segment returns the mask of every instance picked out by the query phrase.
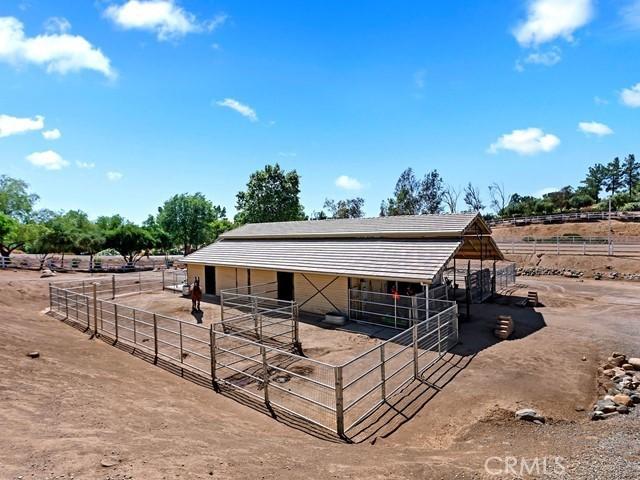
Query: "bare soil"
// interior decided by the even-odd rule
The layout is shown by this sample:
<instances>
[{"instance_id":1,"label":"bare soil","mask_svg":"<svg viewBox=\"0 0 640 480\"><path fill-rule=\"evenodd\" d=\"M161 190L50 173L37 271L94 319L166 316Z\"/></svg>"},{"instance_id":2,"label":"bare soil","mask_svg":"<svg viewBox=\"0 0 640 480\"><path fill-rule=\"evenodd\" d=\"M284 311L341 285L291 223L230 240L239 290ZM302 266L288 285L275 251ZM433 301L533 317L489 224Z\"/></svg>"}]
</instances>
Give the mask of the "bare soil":
<instances>
[{"instance_id":1,"label":"bare soil","mask_svg":"<svg viewBox=\"0 0 640 480\"><path fill-rule=\"evenodd\" d=\"M608 233L608 221L596 221L592 222L584 222L553 224L539 224L520 226L497 226L492 228L492 236L497 239L500 238L515 238L528 236L541 237L550 237L558 235L565 235L574 234L586 237L591 236L606 237ZM626 222L611 220L612 232L613 236L640 236L640 222Z\"/></svg>"},{"instance_id":2,"label":"bare soil","mask_svg":"<svg viewBox=\"0 0 640 480\"><path fill-rule=\"evenodd\" d=\"M505 254L506 260L515 262L518 267L530 267L537 266L558 269L566 268L569 269L580 270L585 273L606 272L614 271L624 274L628 273L633 274L640 273L640 258L632 257L623 257L595 255L574 255L536 254Z\"/></svg>"},{"instance_id":3,"label":"bare soil","mask_svg":"<svg viewBox=\"0 0 640 480\"><path fill-rule=\"evenodd\" d=\"M0 271L0 426L0 478L170 479L183 478L514 478L511 474L489 476L484 467L488 457L560 458L567 471L565 478L640 478L640 416L635 414L599 422L588 421L586 412L597 396L596 374L599 363L615 349L640 357L640 289L637 284L556 278L527 278L496 303L472 307L473 320L461 324L461 342L448 357L448 363L431 380L440 390L422 384L414 399L355 435L351 444L272 417L145 362L102 341L90 340L85 334L44 314L48 305L46 281L33 272ZM511 314L517 324L514 338L498 343L491 333L496 314ZM545 425L517 422L512 412L530 406L548 418ZM538 291L542 305L535 309L514 306L530 290ZM36 360L25 355L33 350L41 353ZM326 330L327 339L339 337Z\"/></svg>"}]
</instances>

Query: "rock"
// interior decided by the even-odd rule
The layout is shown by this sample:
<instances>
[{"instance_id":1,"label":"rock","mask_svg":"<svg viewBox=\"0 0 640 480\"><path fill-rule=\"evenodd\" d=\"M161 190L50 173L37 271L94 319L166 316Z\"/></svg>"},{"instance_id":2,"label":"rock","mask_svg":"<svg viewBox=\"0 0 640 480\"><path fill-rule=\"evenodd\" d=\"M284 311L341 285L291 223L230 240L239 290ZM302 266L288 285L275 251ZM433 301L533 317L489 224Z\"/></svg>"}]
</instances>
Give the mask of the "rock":
<instances>
[{"instance_id":1,"label":"rock","mask_svg":"<svg viewBox=\"0 0 640 480\"><path fill-rule=\"evenodd\" d=\"M626 359L622 356L613 357L613 356L608 358L607 362L611 364L615 367L620 367L624 364Z\"/></svg>"},{"instance_id":2,"label":"rock","mask_svg":"<svg viewBox=\"0 0 640 480\"><path fill-rule=\"evenodd\" d=\"M43 269L40 277L42 278L46 278L56 276L55 272L54 272L49 269Z\"/></svg>"},{"instance_id":3,"label":"rock","mask_svg":"<svg viewBox=\"0 0 640 480\"><path fill-rule=\"evenodd\" d=\"M587 357L586 356L582 356L582 361L586 361L587 359ZM425 301L426 303L426 300Z\"/></svg>"},{"instance_id":4,"label":"rock","mask_svg":"<svg viewBox=\"0 0 640 480\"><path fill-rule=\"evenodd\" d=\"M625 358L626 361L626 355L622 353L615 351L612 353L612 357L616 358L621 357Z\"/></svg>"},{"instance_id":5,"label":"rock","mask_svg":"<svg viewBox=\"0 0 640 480\"><path fill-rule=\"evenodd\" d=\"M612 400L608 399L604 399L602 400L598 400L594 408L595 411L600 411L604 413L608 413L612 412L616 410L617 404Z\"/></svg>"},{"instance_id":6,"label":"rock","mask_svg":"<svg viewBox=\"0 0 640 480\"><path fill-rule=\"evenodd\" d=\"M635 404L636 404L640 403L640 394L632 394L630 397L631 401Z\"/></svg>"},{"instance_id":7,"label":"rock","mask_svg":"<svg viewBox=\"0 0 640 480\"><path fill-rule=\"evenodd\" d=\"M610 378L614 376L615 375L615 371L611 368L610 368L603 371L603 375L604 375Z\"/></svg>"},{"instance_id":8,"label":"rock","mask_svg":"<svg viewBox=\"0 0 640 480\"><path fill-rule=\"evenodd\" d=\"M544 423L545 422L545 418L537 413L535 410L526 408L515 412L515 417L520 420Z\"/></svg>"},{"instance_id":9,"label":"rock","mask_svg":"<svg viewBox=\"0 0 640 480\"><path fill-rule=\"evenodd\" d=\"M28 352L27 356L33 359L38 358L39 358L40 354L38 351Z\"/></svg>"},{"instance_id":10,"label":"rock","mask_svg":"<svg viewBox=\"0 0 640 480\"><path fill-rule=\"evenodd\" d=\"M627 363L633 366L635 370L640 370L640 358L634 357L633 358L629 358L627 361Z\"/></svg>"},{"instance_id":11,"label":"rock","mask_svg":"<svg viewBox=\"0 0 640 480\"><path fill-rule=\"evenodd\" d=\"M633 405L631 398L627 395L621 394L617 394L619 395L614 396L613 401L616 405L623 405L628 407L629 406Z\"/></svg>"},{"instance_id":12,"label":"rock","mask_svg":"<svg viewBox=\"0 0 640 480\"><path fill-rule=\"evenodd\" d=\"M580 405L576 405L575 407L575 411L578 412L582 412L586 409L584 407Z\"/></svg>"},{"instance_id":13,"label":"rock","mask_svg":"<svg viewBox=\"0 0 640 480\"><path fill-rule=\"evenodd\" d=\"M101 460L101 466L108 468L115 466L119 464L119 460L117 458L111 457L106 457Z\"/></svg>"},{"instance_id":14,"label":"rock","mask_svg":"<svg viewBox=\"0 0 640 480\"><path fill-rule=\"evenodd\" d=\"M622 368L626 371L634 371L635 369L635 368L632 364L626 363L622 365Z\"/></svg>"},{"instance_id":15,"label":"rock","mask_svg":"<svg viewBox=\"0 0 640 480\"><path fill-rule=\"evenodd\" d=\"M627 406L621 405L622 406L618 406L616 410L618 414L627 414L629 413L629 409Z\"/></svg>"},{"instance_id":16,"label":"rock","mask_svg":"<svg viewBox=\"0 0 640 480\"><path fill-rule=\"evenodd\" d=\"M595 411L590 416L591 420L604 420L613 416L619 415L617 411L606 413L599 411Z\"/></svg>"}]
</instances>

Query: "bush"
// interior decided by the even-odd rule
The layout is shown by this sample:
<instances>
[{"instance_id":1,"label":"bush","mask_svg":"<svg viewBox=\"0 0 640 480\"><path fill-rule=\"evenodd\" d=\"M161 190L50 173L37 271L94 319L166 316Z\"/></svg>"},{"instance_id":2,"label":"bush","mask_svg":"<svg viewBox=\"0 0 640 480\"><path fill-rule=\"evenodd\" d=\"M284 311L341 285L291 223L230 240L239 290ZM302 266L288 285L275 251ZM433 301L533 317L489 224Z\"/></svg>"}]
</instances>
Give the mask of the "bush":
<instances>
[{"instance_id":1,"label":"bush","mask_svg":"<svg viewBox=\"0 0 640 480\"><path fill-rule=\"evenodd\" d=\"M620 211L626 212L633 211L640 211L640 201L636 201L638 202L632 202L624 204L620 209Z\"/></svg>"}]
</instances>

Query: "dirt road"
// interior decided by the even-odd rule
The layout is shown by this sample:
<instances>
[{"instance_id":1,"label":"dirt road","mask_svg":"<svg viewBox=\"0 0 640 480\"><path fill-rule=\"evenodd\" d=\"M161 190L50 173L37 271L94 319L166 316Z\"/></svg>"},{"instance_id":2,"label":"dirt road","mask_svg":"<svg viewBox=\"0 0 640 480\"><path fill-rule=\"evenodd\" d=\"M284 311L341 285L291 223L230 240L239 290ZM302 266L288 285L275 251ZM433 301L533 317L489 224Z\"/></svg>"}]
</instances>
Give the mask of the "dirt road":
<instances>
[{"instance_id":1,"label":"dirt road","mask_svg":"<svg viewBox=\"0 0 640 480\"><path fill-rule=\"evenodd\" d=\"M172 479L233 478L513 478L504 468L506 456L527 459L559 457L565 475L548 468L552 478L640 478L640 416L636 414L593 423L577 407L588 408L596 397L595 373L599 362L615 349L640 356L640 288L637 284L553 278L519 280L523 285L514 296L535 288L544 306L533 310L512 306L508 297L499 303L475 308L473 321L461 324L461 343L451 355L447 381L440 392L426 388L418 400L394 417L387 426L356 439L359 443L350 444L309 434L171 374L100 341L89 340L86 335L41 313L48 307L46 281L31 272L0 272L0 478ZM496 344L490 332L496 313L511 313L518 324L515 339ZM545 425L516 422L512 411L524 407L533 407L549 419ZM38 360L27 357L27 352L40 351Z\"/></svg>"}]
</instances>

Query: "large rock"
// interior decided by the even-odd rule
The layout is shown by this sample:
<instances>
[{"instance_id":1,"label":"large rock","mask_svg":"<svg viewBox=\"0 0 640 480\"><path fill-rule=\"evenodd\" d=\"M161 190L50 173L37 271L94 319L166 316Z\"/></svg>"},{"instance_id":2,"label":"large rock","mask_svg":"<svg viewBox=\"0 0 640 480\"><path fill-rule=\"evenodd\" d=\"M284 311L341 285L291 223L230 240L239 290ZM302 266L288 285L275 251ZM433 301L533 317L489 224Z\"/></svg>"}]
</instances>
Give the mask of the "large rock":
<instances>
[{"instance_id":1,"label":"large rock","mask_svg":"<svg viewBox=\"0 0 640 480\"><path fill-rule=\"evenodd\" d=\"M521 409L515 412L515 417L520 420L530 421L538 423L545 423L545 418L537 413L535 410L527 408L524 409Z\"/></svg>"},{"instance_id":2,"label":"large rock","mask_svg":"<svg viewBox=\"0 0 640 480\"><path fill-rule=\"evenodd\" d=\"M640 358L634 357L628 359L627 363L633 366L635 370L640 370Z\"/></svg>"},{"instance_id":3,"label":"large rock","mask_svg":"<svg viewBox=\"0 0 640 480\"><path fill-rule=\"evenodd\" d=\"M624 394L619 394L614 396L613 401L615 404L629 407L629 406L633 405L633 402L629 396Z\"/></svg>"},{"instance_id":4,"label":"large rock","mask_svg":"<svg viewBox=\"0 0 640 480\"><path fill-rule=\"evenodd\" d=\"M55 272L54 272L49 269L43 269L41 274L41 278L46 278L56 276Z\"/></svg>"}]
</instances>

